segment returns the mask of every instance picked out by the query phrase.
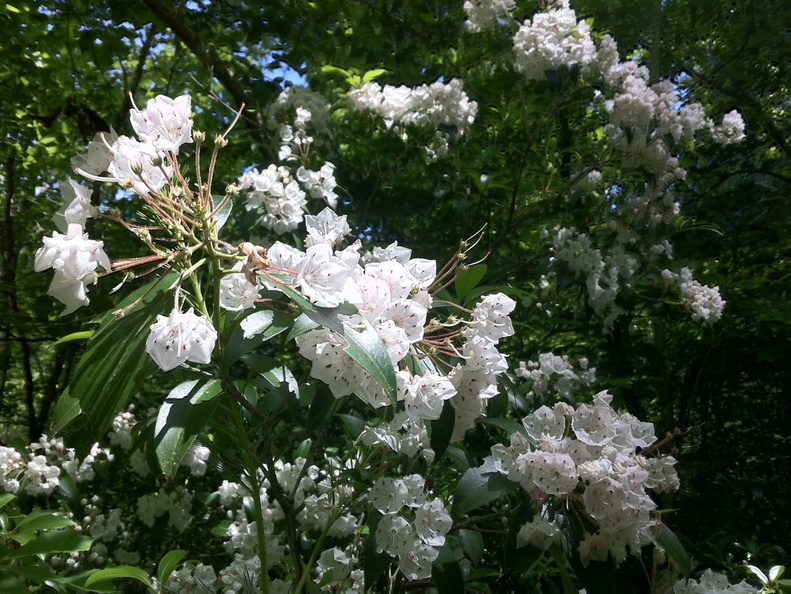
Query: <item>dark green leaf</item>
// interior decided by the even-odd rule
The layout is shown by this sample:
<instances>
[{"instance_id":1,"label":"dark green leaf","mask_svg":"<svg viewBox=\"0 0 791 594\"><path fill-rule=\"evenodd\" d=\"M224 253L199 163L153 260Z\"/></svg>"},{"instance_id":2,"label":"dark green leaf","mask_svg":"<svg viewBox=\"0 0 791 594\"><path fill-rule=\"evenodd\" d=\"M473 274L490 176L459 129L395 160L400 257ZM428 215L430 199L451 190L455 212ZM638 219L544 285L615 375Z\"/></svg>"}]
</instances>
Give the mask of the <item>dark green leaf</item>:
<instances>
[{"instance_id":1,"label":"dark green leaf","mask_svg":"<svg viewBox=\"0 0 791 594\"><path fill-rule=\"evenodd\" d=\"M455 281L456 296L460 303L465 301L467 294L474 289L486 274L487 268L486 264L480 264L468 267L459 267Z\"/></svg>"},{"instance_id":2,"label":"dark green leaf","mask_svg":"<svg viewBox=\"0 0 791 594\"><path fill-rule=\"evenodd\" d=\"M136 291L119 306L119 310L145 295L145 299L122 317L116 319L111 313L104 316L100 329L92 339L78 364L68 390L68 402L63 408L66 419L73 411L72 399L78 399L81 411L69 424L65 431L60 427L68 444L74 446L80 456L85 455L94 443L107 432L113 418L126 407L137 389L156 367L153 361L145 352L145 344L153 318L168 309L172 297L166 292L177 277L172 273L159 283L154 282Z\"/></svg>"},{"instance_id":3,"label":"dark green leaf","mask_svg":"<svg viewBox=\"0 0 791 594\"><path fill-rule=\"evenodd\" d=\"M665 551L667 555L673 563L681 572L684 577L689 577L691 570L691 562L689 556L677 536L664 524L658 524L654 530L654 535L658 543Z\"/></svg>"},{"instance_id":4,"label":"dark green leaf","mask_svg":"<svg viewBox=\"0 0 791 594\"><path fill-rule=\"evenodd\" d=\"M222 383L218 380L211 380L201 385L197 379L177 385L167 397L161 406L157 418L154 431L157 459L161 469L168 476L174 476L181 461L199 433L204 429L219 402L217 396L222 393Z\"/></svg>"},{"instance_id":5,"label":"dark green leaf","mask_svg":"<svg viewBox=\"0 0 791 594\"><path fill-rule=\"evenodd\" d=\"M18 549L5 552L5 558L14 558L25 557L38 554L45 554L62 552L66 552L70 553L88 550L94 539L86 536L77 532L71 528L64 528L64 529L49 531L42 534Z\"/></svg>"},{"instance_id":6,"label":"dark green leaf","mask_svg":"<svg viewBox=\"0 0 791 594\"><path fill-rule=\"evenodd\" d=\"M496 500L506 493L510 492L519 487L517 483L510 481L504 476L485 467L471 468L465 472L456 488L453 501L452 516L457 519L462 518L471 511Z\"/></svg>"},{"instance_id":7,"label":"dark green leaf","mask_svg":"<svg viewBox=\"0 0 791 594\"><path fill-rule=\"evenodd\" d=\"M454 430L455 422L455 409L449 402L445 402L443 407L440 418L436 420L427 422L430 424L430 444L435 453L435 459L439 459L445 454L451 439Z\"/></svg>"},{"instance_id":8,"label":"dark green leaf","mask_svg":"<svg viewBox=\"0 0 791 594\"><path fill-rule=\"evenodd\" d=\"M382 387L394 406L397 400L397 388L395 370L382 340L374 329L369 323L365 322L366 326L363 331L359 332L345 324L343 335L349 344L344 350L349 356L363 367Z\"/></svg>"},{"instance_id":9,"label":"dark green leaf","mask_svg":"<svg viewBox=\"0 0 791 594\"><path fill-rule=\"evenodd\" d=\"M454 552L447 543L439 550L439 555L432 565L432 578L439 594L457 594L464 591L464 577Z\"/></svg>"}]
</instances>

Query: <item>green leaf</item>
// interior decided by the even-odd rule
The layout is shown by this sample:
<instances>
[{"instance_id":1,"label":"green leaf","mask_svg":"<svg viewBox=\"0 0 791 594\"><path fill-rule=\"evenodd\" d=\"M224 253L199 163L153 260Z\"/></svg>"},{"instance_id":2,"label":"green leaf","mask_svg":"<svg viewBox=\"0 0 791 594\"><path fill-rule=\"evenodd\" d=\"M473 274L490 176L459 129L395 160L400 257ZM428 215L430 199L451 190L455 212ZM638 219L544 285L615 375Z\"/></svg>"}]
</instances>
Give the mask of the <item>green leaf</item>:
<instances>
[{"instance_id":1,"label":"green leaf","mask_svg":"<svg viewBox=\"0 0 791 594\"><path fill-rule=\"evenodd\" d=\"M528 545L521 547L517 547L517 536L523 525L533 519L535 510L532 501L526 501L519 505L509 523L509 529L505 541L505 566L518 571L523 571L531 567L543 553L543 551L534 546Z\"/></svg>"},{"instance_id":2,"label":"green leaf","mask_svg":"<svg viewBox=\"0 0 791 594\"><path fill-rule=\"evenodd\" d=\"M473 530L463 529L459 531L459 537L461 541L462 547L465 553L475 566L481 561L484 551L484 544L482 536L480 532Z\"/></svg>"},{"instance_id":3,"label":"green leaf","mask_svg":"<svg viewBox=\"0 0 791 594\"><path fill-rule=\"evenodd\" d=\"M6 572L4 567L0 565L0 591L7 594L28 594L29 589L18 580L7 573Z\"/></svg>"},{"instance_id":4,"label":"green leaf","mask_svg":"<svg viewBox=\"0 0 791 594\"><path fill-rule=\"evenodd\" d=\"M227 368L243 356L252 351L264 342L283 332L292 326L294 322L291 316L281 312L273 312L269 310L265 310L252 313L241 321L238 327L234 329L225 352L223 363Z\"/></svg>"},{"instance_id":5,"label":"green leaf","mask_svg":"<svg viewBox=\"0 0 791 594\"><path fill-rule=\"evenodd\" d=\"M451 512L453 517L457 519L461 518L471 511L489 503L516 489L520 485L509 480L504 476L483 466L475 468L471 468L464 473L456 488Z\"/></svg>"},{"instance_id":6,"label":"green leaf","mask_svg":"<svg viewBox=\"0 0 791 594\"><path fill-rule=\"evenodd\" d=\"M119 310L134 303L145 295L145 299L119 319L109 313L103 317L100 329L89 343L76 368L73 379L69 386L67 401L63 408L70 414L74 413L72 399L79 399L80 413L69 422L67 430L63 431L63 425L58 426L69 445L73 445L80 456L84 456L90 449L107 431L114 417L127 406L133 395L156 367L153 361L145 352L145 344L153 318L172 306L170 295L165 292L177 278L177 274L168 274L160 283L155 281L136 291L120 304Z\"/></svg>"},{"instance_id":7,"label":"green leaf","mask_svg":"<svg viewBox=\"0 0 791 594\"><path fill-rule=\"evenodd\" d=\"M382 386L394 407L397 401L397 385L394 367L385 348L384 343L369 322L365 321L365 328L361 333L345 324L343 335L350 345L343 350L362 367Z\"/></svg>"},{"instance_id":8,"label":"green leaf","mask_svg":"<svg viewBox=\"0 0 791 594\"><path fill-rule=\"evenodd\" d=\"M362 77L362 83L364 84L373 80L386 73L388 71L384 69L376 69L365 72Z\"/></svg>"},{"instance_id":9,"label":"green leaf","mask_svg":"<svg viewBox=\"0 0 791 594\"><path fill-rule=\"evenodd\" d=\"M391 563L390 557L384 553L377 553L375 543L375 534L378 524L383 515L377 511L373 510L369 512L366 523L366 527L368 531L364 544L363 556L364 588L366 592L371 589L379 578L387 569Z\"/></svg>"},{"instance_id":10,"label":"green leaf","mask_svg":"<svg viewBox=\"0 0 791 594\"><path fill-rule=\"evenodd\" d=\"M321 384L310 406L306 427L309 432L313 432L326 423L332 414L336 400L327 385Z\"/></svg>"},{"instance_id":11,"label":"green leaf","mask_svg":"<svg viewBox=\"0 0 791 594\"><path fill-rule=\"evenodd\" d=\"M525 436L527 436L526 430L523 424L513 419L501 418L494 418L484 417L478 420L485 424L503 429L509 436L515 433L520 433Z\"/></svg>"},{"instance_id":12,"label":"green leaf","mask_svg":"<svg viewBox=\"0 0 791 594\"><path fill-rule=\"evenodd\" d=\"M87 340L91 338L95 333L92 329L87 331L83 331L72 333L61 338L55 342L54 342L52 346L57 346L64 343L81 340Z\"/></svg>"},{"instance_id":13,"label":"green leaf","mask_svg":"<svg viewBox=\"0 0 791 594\"><path fill-rule=\"evenodd\" d=\"M658 543L665 551L667 555L673 563L682 573L683 577L689 577L691 570L691 562L689 557L683 546L677 536L664 524L658 524L654 529L654 535Z\"/></svg>"},{"instance_id":14,"label":"green leaf","mask_svg":"<svg viewBox=\"0 0 791 594\"><path fill-rule=\"evenodd\" d=\"M13 501L16 497L14 494L9 493L5 493L1 495L0 496L0 509L1 509L6 506L9 502Z\"/></svg>"},{"instance_id":15,"label":"green leaf","mask_svg":"<svg viewBox=\"0 0 791 594\"><path fill-rule=\"evenodd\" d=\"M49 510L36 510L27 516L17 524L16 531L19 534L27 533L31 534L39 530L48 530L70 526L76 526L75 522L57 512Z\"/></svg>"},{"instance_id":16,"label":"green leaf","mask_svg":"<svg viewBox=\"0 0 791 594\"><path fill-rule=\"evenodd\" d=\"M465 298L478 284L487 272L487 267L484 263L467 267L460 267L455 280L455 288L457 297L460 303L464 302Z\"/></svg>"},{"instance_id":17,"label":"green leaf","mask_svg":"<svg viewBox=\"0 0 791 594\"><path fill-rule=\"evenodd\" d=\"M450 546L447 543L440 548L438 557L432 565L432 578L439 594L456 594L464 591L464 577L458 562Z\"/></svg>"},{"instance_id":18,"label":"green leaf","mask_svg":"<svg viewBox=\"0 0 791 594\"><path fill-rule=\"evenodd\" d=\"M163 556L159 563L158 568L157 578L160 584L165 584L170 576L179 564L183 558L187 555L187 551L178 549L169 552Z\"/></svg>"},{"instance_id":19,"label":"green leaf","mask_svg":"<svg viewBox=\"0 0 791 594\"><path fill-rule=\"evenodd\" d=\"M450 403L446 402L443 407L440 418L436 420L427 422L430 424L430 444L435 453L435 459L438 460L444 455L449 445L454 430L455 422L455 409Z\"/></svg>"},{"instance_id":20,"label":"green leaf","mask_svg":"<svg viewBox=\"0 0 791 594\"><path fill-rule=\"evenodd\" d=\"M347 432L353 439L357 439L364 430L366 426L365 421L357 417L346 414L338 414Z\"/></svg>"},{"instance_id":21,"label":"green leaf","mask_svg":"<svg viewBox=\"0 0 791 594\"><path fill-rule=\"evenodd\" d=\"M9 558L15 558L26 557L39 554L44 554L64 552L72 553L73 552L85 551L89 549L94 539L86 536L77 532L71 528L64 528L64 529L49 531L42 534L18 549L6 551L2 556Z\"/></svg>"},{"instance_id":22,"label":"green leaf","mask_svg":"<svg viewBox=\"0 0 791 594\"><path fill-rule=\"evenodd\" d=\"M213 219L215 222L215 228L218 230L222 228L226 223L232 210L233 201L230 197L214 216ZM223 196L213 196L215 205L220 204L224 198Z\"/></svg>"},{"instance_id":23,"label":"green leaf","mask_svg":"<svg viewBox=\"0 0 791 594\"><path fill-rule=\"evenodd\" d=\"M85 583L85 587L89 588L93 585L103 581L121 578L134 579L149 588L154 588L147 573L140 568L124 565L103 569L95 572L89 576Z\"/></svg>"},{"instance_id":24,"label":"green leaf","mask_svg":"<svg viewBox=\"0 0 791 594\"><path fill-rule=\"evenodd\" d=\"M81 413L80 403L78 399L70 396L68 385L58 398L53 409L51 416L51 424L53 432L57 434Z\"/></svg>"},{"instance_id":25,"label":"green leaf","mask_svg":"<svg viewBox=\"0 0 791 594\"><path fill-rule=\"evenodd\" d=\"M290 331L287 338L289 340L306 333L314 329L321 327L322 326L303 313L296 318Z\"/></svg>"},{"instance_id":26,"label":"green leaf","mask_svg":"<svg viewBox=\"0 0 791 594\"><path fill-rule=\"evenodd\" d=\"M173 389L160 407L154 430L157 459L162 470L168 476L174 476L182 459L198 435L204 428L213 414L219 401L216 397L223 392L221 381L213 379L199 386L200 379L180 384Z\"/></svg>"}]
</instances>

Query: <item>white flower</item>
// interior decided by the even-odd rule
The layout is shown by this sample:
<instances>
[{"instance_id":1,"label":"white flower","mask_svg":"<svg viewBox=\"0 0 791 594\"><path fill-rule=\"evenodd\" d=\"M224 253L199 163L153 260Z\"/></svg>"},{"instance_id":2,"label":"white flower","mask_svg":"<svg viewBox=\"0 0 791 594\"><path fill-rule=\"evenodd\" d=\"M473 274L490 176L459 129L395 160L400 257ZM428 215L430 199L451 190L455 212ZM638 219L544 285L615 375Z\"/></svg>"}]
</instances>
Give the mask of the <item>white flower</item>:
<instances>
[{"instance_id":1,"label":"white flower","mask_svg":"<svg viewBox=\"0 0 791 594\"><path fill-rule=\"evenodd\" d=\"M96 282L96 269L101 266L105 270L111 270L111 263L103 249L103 242L90 240L79 223L70 223L66 235L54 231L51 237L43 239L44 246L37 251L35 257L35 271L39 272L51 268L56 271L48 293L66 305L63 315L69 314L81 306L89 303L86 290L87 285Z\"/></svg>"},{"instance_id":2,"label":"white flower","mask_svg":"<svg viewBox=\"0 0 791 594\"><path fill-rule=\"evenodd\" d=\"M125 136L120 136L112 146L113 159L108 168L108 172L119 184L129 184L139 195L147 195L151 189L156 192L162 189L168 182L173 173L172 167L163 164L156 166L153 162L159 162L163 159L152 144L138 141Z\"/></svg>"},{"instance_id":3,"label":"white flower","mask_svg":"<svg viewBox=\"0 0 791 594\"><path fill-rule=\"evenodd\" d=\"M217 337L217 332L206 318L195 314L192 308L184 314L175 309L168 317L157 315L157 322L151 325L151 331L146 342L146 351L163 371L170 371L186 361L208 364L211 360L211 354L214 348Z\"/></svg>"},{"instance_id":4,"label":"white flower","mask_svg":"<svg viewBox=\"0 0 791 594\"><path fill-rule=\"evenodd\" d=\"M222 308L231 311L240 311L254 307L258 297L259 287L249 281L244 273L239 272L224 275L221 280L220 285L220 304ZM237 270L241 270L243 263L239 263L232 269Z\"/></svg>"},{"instance_id":5,"label":"white flower","mask_svg":"<svg viewBox=\"0 0 791 594\"><path fill-rule=\"evenodd\" d=\"M59 181L60 191L64 199L64 205L53 218L53 220L60 231L67 232L69 223L76 223L83 227L88 219L97 217L99 213L99 209L91 204L91 200L92 190L91 190L72 179Z\"/></svg>"},{"instance_id":6,"label":"white flower","mask_svg":"<svg viewBox=\"0 0 791 594\"><path fill-rule=\"evenodd\" d=\"M418 536L425 543L432 546L442 546L445 542L445 536L452 526L453 522L443 503L440 499L435 499L425 503L415 511L415 530Z\"/></svg>"},{"instance_id":7,"label":"white flower","mask_svg":"<svg viewBox=\"0 0 791 594\"><path fill-rule=\"evenodd\" d=\"M322 210L318 215L306 215L304 218L308 236L305 243L309 247L318 243L327 243L331 245L337 244L347 235L352 231L348 224L346 215L338 216L331 208L327 207Z\"/></svg>"},{"instance_id":8,"label":"white flower","mask_svg":"<svg viewBox=\"0 0 791 594\"><path fill-rule=\"evenodd\" d=\"M594 59L596 52L590 33L589 25L584 21L577 22L575 12L567 7L533 15L533 22L526 20L514 37L515 62L516 70L525 74L526 78L537 80L544 78L545 72L575 65L586 66Z\"/></svg>"},{"instance_id":9,"label":"white flower","mask_svg":"<svg viewBox=\"0 0 791 594\"><path fill-rule=\"evenodd\" d=\"M107 170L112 159L112 154L110 148L115 142L118 137L117 133L111 127L110 132L101 132L97 133L89 144L87 152L71 159L71 164L73 169L93 175L99 175Z\"/></svg>"},{"instance_id":10,"label":"white flower","mask_svg":"<svg viewBox=\"0 0 791 594\"><path fill-rule=\"evenodd\" d=\"M180 145L192 142L191 99L189 95L183 95L175 99L160 95L155 98L148 100L146 109L141 111L136 108L130 109L130 120L133 128L140 139L149 143L158 150L169 151L178 154Z\"/></svg>"},{"instance_id":11,"label":"white flower","mask_svg":"<svg viewBox=\"0 0 791 594\"><path fill-rule=\"evenodd\" d=\"M405 554L410 551L415 540L415 532L413 527L406 519L399 515L395 514L386 514L381 519L379 523L375 534L376 544L376 548L378 552L384 551L393 556Z\"/></svg>"}]
</instances>

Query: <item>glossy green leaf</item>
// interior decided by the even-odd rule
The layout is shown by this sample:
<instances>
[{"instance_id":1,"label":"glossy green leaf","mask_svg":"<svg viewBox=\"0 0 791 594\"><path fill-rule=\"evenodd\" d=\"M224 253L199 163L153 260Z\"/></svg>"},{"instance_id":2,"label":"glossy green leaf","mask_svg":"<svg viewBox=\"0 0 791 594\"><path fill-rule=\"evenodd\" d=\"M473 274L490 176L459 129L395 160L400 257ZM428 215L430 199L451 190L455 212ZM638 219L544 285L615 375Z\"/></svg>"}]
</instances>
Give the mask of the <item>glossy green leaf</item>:
<instances>
[{"instance_id":1,"label":"glossy green leaf","mask_svg":"<svg viewBox=\"0 0 791 594\"><path fill-rule=\"evenodd\" d=\"M691 570L691 561L686 551L677 536L665 524L658 524L654 530L654 535L658 543L665 551L668 557L681 572L684 577L689 577Z\"/></svg>"},{"instance_id":2,"label":"glossy green leaf","mask_svg":"<svg viewBox=\"0 0 791 594\"><path fill-rule=\"evenodd\" d=\"M2 493L4 494L0 494L0 510L17 497L13 494L9 493Z\"/></svg>"},{"instance_id":3,"label":"glossy green leaf","mask_svg":"<svg viewBox=\"0 0 791 594\"><path fill-rule=\"evenodd\" d=\"M455 408L449 402L445 402L439 419L427 422L430 426L430 444L435 453L435 459L440 459L445 453L449 445L453 434L455 423Z\"/></svg>"},{"instance_id":4,"label":"glossy green leaf","mask_svg":"<svg viewBox=\"0 0 791 594\"><path fill-rule=\"evenodd\" d=\"M215 221L215 228L218 230L222 228L226 223L232 210L233 204L233 199L229 198L222 206L212 219ZM224 197L217 195L218 196L213 196L215 207L223 201Z\"/></svg>"},{"instance_id":5,"label":"glossy green leaf","mask_svg":"<svg viewBox=\"0 0 791 594\"><path fill-rule=\"evenodd\" d=\"M170 576L182 560L187 555L187 551L178 549L170 551L163 556L158 565L157 578L160 584L165 584Z\"/></svg>"},{"instance_id":6,"label":"glossy green leaf","mask_svg":"<svg viewBox=\"0 0 791 594\"><path fill-rule=\"evenodd\" d=\"M133 566L123 565L99 570L90 575L84 584L87 589L94 585L103 581L117 579L132 579L137 581L149 588L154 588L147 573L141 569Z\"/></svg>"},{"instance_id":7,"label":"glossy green leaf","mask_svg":"<svg viewBox=\"0 0 791 594\"><path fill-rule=\"evenodd\" d=\"M220 380L210 380L202 385L198 379L177 385L167 397L160 408L154 430L156 454L161 470L168 476L174 476L181 461L198 435L205 427L214 412L219 401L216 397L223 392Z\"/></svg>"},{"instance_id":8,"label":"glossy green leaf","mask_svg":"<svg viewBox=\"0 0 791 594\"><path fill-rule=\"evenodd\" d=\"M77 532L72 528L64 528L62 529L49 531L42 534L18 549L8 551L3 555L7 558L14 558L25 557L38 554L43 554L67 552L68 553L84 551L89 549L94 539L86 536Z\"/></svg>"},{"instance_id":9,"label":"glossy green leaf","mask_svg":"<svg viewBox=\"0 0 791 594\"><path fill-rule=\"evenodd\" d=\"M475 566L480 563L484 552L484 542L481 533L475 530L462 529L458 532L462 547L465 553Z\"/></svg>"},{"instance_id":10,"label":"glossy green leaf","mask_svg":"<svg viewBox=\"0 0 791 594\"><path fill-rule=\"evenodd\" d=\"M39 530L48 530L70 526L76 526L75 522L64 516L59 512L48 510L35 510L18 523L16 529L16 533L32 533Z\"/></svg>"},{"instance_id":11,"label":"glossy green leaf","mask_svg":"<svg viewBox=\"0 0 791 594\"><path fill-rule=\"evenodd\" d=\"M439 594L457 594L464 591L464 576L454 553L447 543L440 548L438 557L432 565L432 579Z\"/></svg>"},{"instance_id":12,"label":"glossy green leaf","mask_svg":"<svg viewBox=\"0 0 791 594\"><path fill-rule=\"evenodd\" d=\"M234 329L225 351L223 364L227 367L237 361L243 356L249 353L268 340L289 329L294 323L292 317L284 313L267 310L252 313L241 321L238 327Z\"/></svg>"},{"instance_id":13,"label":"glossy green leaf","mask_svg":"<svg viewBox=\"0 0 791 594\"><path fill-rule=\"evenodd\" d=\"M382 340L376 331L369 323L365 322L366 326L362 333L345 324L343 335L349 345L343 350L380 384L394 406L397 400L397 388L395 370Z\"/></svg>"},{"instance_id":14,"label":"glossy green leaf","mask_svg":"<svg viewBox=\"0 0 791 594\"><path fill-rule=\"evenodd\" d=\"M457 519L462 518L471 511L492 502L519 487L517 483L510 481L504 476L485 467L478 467L467 470L463 475L456 488L453 500L452 516Z\"/></svg>"},{"instance_id":15,"label":"glossy green leaf","mask_svg":"<svg viewBox=\"0 0 791 594\"><path fill-rule=\"evenodd\" d=\"M377 553L375 542L375 532L382 515L377 511L372 510L368 515L366 523L367 533L363 547L363 559L364 587L365 591L370 590L391 564L391 559L386 553Z\"/></svg>"},{"instance_id":16,"label":"glossy green leaf","mask_svg":"<svg viewBox=\"0 0 791 594\"><path fill-rule=\"evenodd\" d=\"M459 302L464 302L466 297L480 282L486 274L487 267L484 263L467 267L462 267L457 271L457 275L455 281L455 285L456 295Z\"/></svg>"},{"instance_id":17,"label":"glossy green leaf","mask_svg":"<svg viewBox=\"0 0 791 594\"><path fill-rule=\"evenodd\" d=\"M110 313L103 317L100 329L92 339L77 365L73 379L68 388L67 404L62 407L69 413L62 418L68 418L73 412L73 398L79 401L80 413L69 422L65 430L62 424L58 427L63 433L68 444L74 446L79 456L84 456L95 442L106 433L114 417L127 406L133 395L145 379L157 368L154 362L145 352L145 342L148 336L150 327L157 314L169 311L172 298L166 291L177 277L172 274L160 282L153 282L135 292L120 304L118 310L130 305L139 299L144 298L122 317L116 318Z\"/></svg>"}]
</instances>

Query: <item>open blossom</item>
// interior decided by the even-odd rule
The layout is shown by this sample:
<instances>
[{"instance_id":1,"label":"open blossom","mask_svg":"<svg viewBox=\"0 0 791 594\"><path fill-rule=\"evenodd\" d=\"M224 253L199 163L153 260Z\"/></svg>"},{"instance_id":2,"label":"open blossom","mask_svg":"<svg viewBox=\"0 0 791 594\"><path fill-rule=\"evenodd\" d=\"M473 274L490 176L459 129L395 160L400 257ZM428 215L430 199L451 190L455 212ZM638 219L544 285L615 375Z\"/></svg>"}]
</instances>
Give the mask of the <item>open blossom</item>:
<instances>
[{"instance_id":1,"label":"open blossom","mask_svg":"<svg viewBox=\"0 0 791 594\"><path fill-rule=\"evenodd\" d=\"M60 191L64 199L64 203L62 207L53 218L53 220L60 231L67 232L69 224L74 223L84 226L88 218L94 218L98 216L99 212L98 207L91 205L91 200L92 190L80 184L76 181L72 179L59 181Z\"/></svg>"},{"instance_id":2,"label":"open blossom","mask_svg":"<svg viewBox=\"0 0 791 594\"><path fill-rule=\"evenodd\" d=\"M118 135L111 126L110 132L101 132L97 133L88 145L87 152L72 158L71 163L73 169L93 175L99 175L106 171L112 159L112 154L110 148L118 138Z\"/></svg>"},{"instance_id":3,"label":"open blossom","mask_svg":"<svg viewBox=\"0 0 791 594\"><path fill-rule=\"evenodd\" d=\"M156 323L151 325L151 331L146 342L146 351L163 371L170 371L186 361L208 364L211 360L211 356L217 337L217 332L208 320L204 317L196 315L192 308L184 314L176 309L167 317L158 314Z\"/></svg>"},{"instance_id":4,"label":"open blossom","mask_svg":"<svg viewBox=\"0 0 791 594\"><path fill-rule=\"evenodd\" d=\"M111 270L111 263L103 249L103 242L89 239L79 223L70 223L66 235L54 231L52 236L44 239L44 245L35 254L35 271L40 272L50 268L56 271L48 293L66 305L65 315L72 312L81 306L89 303L86 291L87 284L95 283L97 278L96 271L99 266L105 270Z\"/></svg>"},{"instance_id":5,"label":"open blossom","mask_svg":"<svg viewBox=\"0 0 791 594\"><path fill-rule=\"evenodd\" d=\"M130 185L139 195L146 195L151 191L157 192L167 184L173 173L172 167L165 165L162 161L162 156L151 143L141 142L125 136L120 136L112 146L113 159L108 168L109 175L122 185Z\"/></svg>"},{"instance_id":6,"label":"open blossom","mask_svg":"<svg viewBox=\"0 0 791 594\"><path fill-rule=\"evenodd\" d=\"M133 128L140 139L149 143L158 150L169 151L178 154L180 145L192 142L191 99L189 95L183 95L174 99L160 94L147 102L147 108L141 111L134 107L130 112L130 120Z\"/></svg>"},{"instance_id":7,"label":"open blossom","mask_svg":"<svg viewBox=\"0 0 791 594\"><path fill-rule=\"evenodd\" d=\"M465 21L465 26L471 33L477 33L492 28L497 25L499 20L504 20L515 7L515 0L468 0L463 3L463 8L469 20Z\"/></svg>"},{"instance_id":8,"label":"open blossom","mask_svg":"<svg viewBox=\"0 0 791 594\"><path fill-rule=\"evenodd\" d=\"M535 14L532 22L527 19L514 37L515 63L516 70L525 74L526 78L536 80L543 79L547 71L578 65L585 68L596 56L595 46L591 38L589 25L584 21L577 22L575 11L566 7Z\"/></svg>"}]
</instances>

